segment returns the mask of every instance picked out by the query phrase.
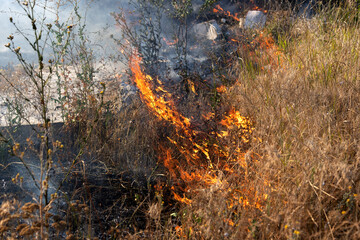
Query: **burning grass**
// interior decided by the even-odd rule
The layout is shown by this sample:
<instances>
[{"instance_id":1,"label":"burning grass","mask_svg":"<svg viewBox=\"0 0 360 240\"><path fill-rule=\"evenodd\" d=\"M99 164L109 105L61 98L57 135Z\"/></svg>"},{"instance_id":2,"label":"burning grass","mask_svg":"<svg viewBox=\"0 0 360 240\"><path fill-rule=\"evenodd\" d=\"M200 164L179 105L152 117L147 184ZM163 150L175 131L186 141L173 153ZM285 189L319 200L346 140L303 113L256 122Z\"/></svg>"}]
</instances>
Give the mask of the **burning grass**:
<instances>
[{"instance_id":1,"label":"burning grass","mask_svg":"<svg viewBox=\"0 0 360 240\"><path fill-rule=\"evenodd\" d=\"M325 26L320 16L310 20L297 20L286 36L287 45L281 67L274 71L261 71L253 78L241 62L234 70L241 84L228 90L228 97L242 107L246 114L257 120L253 136L262 140L259 144L252 146L251 150L261 155L261 164L257 170L263 175L269 177L271 183L276 185L268 199L267 205L260 218L249 218L256 221L253 225L256 230L254 234L257 238L304 239L355 239L359 237L357 220L359 216L357 195L359 190L359 155L358 151L360 98L359 91L359 55L360 39L356 37L359 33L356 22L351 24L332 20L333 15L322 13L322 17L330 18Z\"/></svg>"},{"instance_id":2,"label":"burning grass","mask_svg":"<svg viewBox=\"0 0 360 240\"><path fill-rule=\"evenodd\" d=\"M360 135L359 122L360 97L359 90L359 58L360 42L357 22L346 23L332 16L337 10L332 9L330 15L325 10L318 16L310 20L298 20L287 26L287 31L280 34L272 31L275 40L263 40L263 34L255 41L260 41L258 49L263 45L265 49L276 49L276 55L281 57L281 64L266 70L239 60L233 64L232 74L238 78L237 82L223 91L222 101L237 107L238 111L226 113L219 125L228 128L232 125L240 126L242 121L229 123L230 119L234 120L233 114L243 113L255 122L251 135L251 144L237 153L235 145L220 141L221 137L233 137L237 139L242 136L226 130L217 132L219 148L228 152L225 158L231 159L236 152L236 165L215 165L212 160L203 165L191 163L198 160L192 155L191 149L196 149L197 140L195 136L191 145L170 138L170 142L182 153L190 158L182 162L177 150L163 149L163 160L173 179L182 179L186 187L180 192L174 187L174 198L183 204L176 216L182 224L174 229L178 238L195 239L358 239L359 197L359 150L358 143ZM248 52L243 55L250 62L259 63L263 58L253 58ZM216 155L220 160L223 152L207 151L210 160ZM201 153L201 159L207 159L207 154ZM204 113L205 118L211 118L212 114ZM284 24L273 19L273 24ZM192 131L191 121L186 126ZM325 17L328 23L322 22ZM181 152L185 149L191 152Z\"/></svg>"},{"instance_id":3,"label":"burning grass","mask_svg":"<svg viewBox=\"0 0 360 240\"><path fill-rule=\"evenodd\" d=\"M109 180L108 196L116 196L106 210L101 209L102 200L90 194L102 192L103 186L94 187L95 183L87 182L77 192L77 197L85 197L84 207L90 206L89 216L110 214L100 219L113 219L109 212L119 213L119 218L105 226L107 237L119 238L198 239L359 239L359 182L360 95L359 72L360 32L356 18L358 13L342 9L325 10L312 19L277 19L275 13L264 32L250 32L247 40L237 39L230 40L239 46L232 56L227 75L236 80L220 86L189 91L186 96L180 96L170 90L155 76L147 75L141 66L141 59L136 53L131 56L130 67L134 84L138 87L141 100L136 100L117 115L94 122L92 136L88 141L87 153L109 173L128 169L139 174L144 182L137 185L135 176L125 187L123 182L115 184ZM10 202L5 202L0 208L0 234L10 234L9 212L17 212ZM55 230L65 223L53 220ZM117 189L121 197L109 194ZM343 10L351 17L344 21ZM21 208L24 212L30 204ZM90 219L89 236L92 231Z\"/></svg>"},{"instance_id":4,"label":"burning grass","mask_svg":"<svg viewBox=\"0 0 360 240\"><path fill-rule=\"evenodd\" d=\"M161 141L157 150L160 162L168 169L172 181L171 186L167 185L164 187L171 187L174 199L192 208L193 204L197 207L197 203L192 203L199 193L209 191L221 195L229 215L225 223L234 227L239 221L238 209L245 209L249 208L262 209L267 198L270 185L264 177L262 183L255 188L251 183L256 174L257 156L250 152L246 153L253 129L253 124L249 119L244 117L232 107L229 111L224 111L220 114L210 113L205 116L203 120L214 122L216 129L199 130L185 117L176 109L171 99L165 100L164 93L169 99L172 95L162 88L157 88L154 93L151 89L151 77L142 72L140 65L140 58L135 55L131 59L131 69L134 75L133 79L140 91L141 97L151 112L161 120L165 121L174 127L174 133L167 137L167 142ZM182 226L177 229L182 237L181 229L187 225L182 221ZM261 193L256 188L263 188ZM256 178L262 178L259 174Z\"/></svg>"}]
</instances>

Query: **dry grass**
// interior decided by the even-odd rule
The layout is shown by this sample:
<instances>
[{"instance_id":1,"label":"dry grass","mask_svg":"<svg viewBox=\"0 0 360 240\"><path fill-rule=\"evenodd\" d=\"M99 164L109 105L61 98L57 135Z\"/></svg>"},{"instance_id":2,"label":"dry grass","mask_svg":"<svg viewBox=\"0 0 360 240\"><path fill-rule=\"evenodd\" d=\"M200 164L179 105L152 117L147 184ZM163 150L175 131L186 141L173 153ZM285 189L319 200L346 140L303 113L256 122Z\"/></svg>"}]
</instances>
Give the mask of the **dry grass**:
<instances>
[{"instance_id":1,"label":"dry grass","mask_svg":"<svg viewBox=\"0 0 360 240\"><path fill-rule=\"evenodd\" d=\"M356 21L357 13L346 9L325 9L311 20L292 20L286 16L274 14L264 33L272 34L280 52L259 49L251 55L251 49L239 50L230 70L231 79L236 79L222 96L219 104L210 89L196 89L197 94L190 93L186 96L187 102L178 104L179 111L196 119L214 109L219 116L233 107L240 111L244 116L249 116L255 124L252 141L244 147L246 167L233 164L232 169L235 174L219 170L217 174L217 181L209 187L200 184L187 195L192 204L175 203L168 199L172 196L169 188L175 181L168 176L162 189L150 185L150 180L158 172L156 160L162 154L159 145L172 146L167 140L178 132L156 118L139 99L115 116L101 108L100 118L92 121L92 110L84 117L85 121L76 126L80 136L89 129L93 132L86 146L87 153L112 172L128 169L147 177L147 193L138 197L138 193L125 197L137 203L135 213L140 210L147 218L145 230L132 229L136 232L126 233L122 225L116 223L107 233L114 238L143 239L149 238L158 239L360 239L359 209L360 175L359 169L360 112L360 30ZM7 201L0 209L0 236L10 236L9 223L7 219L16 209ZM236 190L246 196L250 205L230 204ZM207 125L200 121L192 123L195 129L203 132L218 127L212 122ZM68 227L62 219L50 221L58 234ZM21 211L38 211L30 205L24 205ZM238 146L228 145L229 153L234 153ZM238 137L236 132L231 133L230 141ZM19 231L25 231L27 226L19 225Z\"/></svg>"},{"instance_id":2,"label":"dry grass","mask_svg":"<svg viewBox=\"0 0 360 240\"><path fill-rule=\"evenodd\" d=\"M253 143L250 151L262 156L252 169L255 175L253 181L248 183L248 188L256 188L259 194L265 193L269 196L261 209L252 208L229 209L226 205L227 196L215 187L193 198L193 204L182 209L183 217L182 226L183 238L195 239L359 239L359 203L360 179L359 175L360 99L360 57L360 31L356 22L352 18L354 13L350 10L332 9L330 13L326 10L311 20L297 20L293 23L287 22L288 31L281 33L276 40L283 52L281 64L275 69L260 69L244 64L244 60L234 64L233 73L239 82L231 87L224 100L241 109L243 115L249 116L256 122L254 136L258 141ZM284 24L283 19L278 23L275 17L269 25L270 33L277 24ZM267 188L260 188L265 178L271 183L271 191ZM230 184L242 184L240 179L225 179ZM233 223L229 223L226 219L232 219ZM349 14L347 18L343 17L345 13Z\"/></svg>"},{"instance_id":3,"label":"dry grass","mask_svg":"<svg viewBox=\"0 0 360 240\"><path fill-rule=\"evenodd\" d=\"M245 160L248 167L246 176L219 171L217 175L218 181L210 187L201 185L191 193L186 193L192 204L178 204L170 209L163 201L169 194L162 191L156 191L154 198L147 204L147 228L129 235L129 239L151 238L156 239L359 239L360 226L358 222L360 181L359 173L360 101L359 73L360 30L352 17L356 17L352 10L337 9L325 10L312 20L292 20L288 17L273 15L265 32L272 35L280 52L258 49L253 55L249 49L238 51L242 61L234 60L229 74L238 81L229 87L216 111L223 112L233 106L256 123L250 148L246 148ZM102 145L112 151L104 151L132 161L148 159L140 166L150 166L146 161L154 161L159 153L158 145L165 144L166 135L171 135L171 128L156 121L154 115L148 113L142 104L136 103L120 116L112 141ZM187 116L199 116L208 112L215 103L206 91L199 90L198 95L188 94L186 103L179 104L179 110ZM234 191L242 192L250 202L250 206L228 205ZM194 126L202 131L215 126L195 122ZM233 165L233 172L244 173L244 166ZM110 231L115 236L121 236L121 229L115 227ZM260 196L267 196L257 204L251 205ZM108 156L109 161L116 158Z\"/></svg>"}]
</instances>

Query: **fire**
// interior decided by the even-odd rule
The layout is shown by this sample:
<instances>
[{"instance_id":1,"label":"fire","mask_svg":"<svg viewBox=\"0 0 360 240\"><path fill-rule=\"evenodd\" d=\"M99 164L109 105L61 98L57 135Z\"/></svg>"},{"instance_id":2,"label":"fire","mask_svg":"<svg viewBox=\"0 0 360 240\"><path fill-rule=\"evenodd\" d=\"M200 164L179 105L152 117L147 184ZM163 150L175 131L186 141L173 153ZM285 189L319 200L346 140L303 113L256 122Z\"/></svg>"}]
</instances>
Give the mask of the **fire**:
<instances>
[{"instance_id":1,"label":"fire","mask_svg":"<svg viewBox=\"0 0 360 240\"><path fill-rule=\"evenodd\" d=\"M184 204L192 205L192 201L191 197L202 189L206 189L215 188L219 191L223 192L224 196L228 196L225 200L230 209L237 206L244 207L248 207L261 208L266 196L257 193L255 189L250 187L250 180L248 176L249 168L247 161L245 159L245 154L240 147L250 142L251 138L251 134L254 129L251 120L242 116L239 111L232 109L226 113L218 123L218 130L207 133L195 130L190 121L190 120L177 111L174 104L170 98L171 94L165 90L159 80L160 87L153 91L151 85L154 80L152 77L143 73L140 66L141 58L134 54L131 58L131 63L130 67L133 74L133 79L141 94L142 99L150 110L158 119L166 121L172 125L176 131L175 136L167 137L167 142L159 147L159 161L163 163L168 170L170 176L175 184L171 187L174 199ZM240 180L240 186L233 186L227 181L225 176L230 175ZM215 114L211 112L202 116L207 120L215 121ZM230 218L229 224L232 225Z\"/></svg>"},{"instance_id":2,"label":"fire","mask_svg":"<svg viewBox=\"0 0 360 240\"><path fill-rule=\"evenodd\" d=\"M267 10L265 10L257 6L255 6L251 9L257 11L263 11L261 12L267 13Z\"/></svg>"},{"instance_id":3,"label":"fire","mask_svg":"<svg viewBox=\"0 0 360 240\"><path fill-rule=\"evenodd\" d=\"M254 2L254 0L250 0L251 4L253 5L252 10L259 11L263 11L261 12L267 13L267 10L265 10L257 6Z\"/></svg>"},{"instance_id":4,"label":"fire","mask_svg":"<svg viewBox=\"0 0 360 240\"><path fill-rule=\"evenodd\" d=\"M260 32L260 34L251 42L252 48L253 49L259 49L263 54L258 59L262 65L269 65L274 69L275 69L280 66L282 61L284 57L283 53L280 51L273 38L269 35L262 32Z\"/></svg>"},{"instance_id":5,"label":"fire","mask_svg":"<svg viewBox=\"0 0 360 240\"><path fill-rule=\"evenodd\" d=\"M237 13L234 15L229 12L230 11L225 11L220 5L216 5L214 9L213 10L214 13L218 13L223 14L227 16L232 18L237 21L240 21L240 18L238 18Z\"/></svg>"},{"instance_id":6,"label":"fire","mask_svg":"<svg viewBox=\"0 0 360 240\"><path fill-rule=\"evenodd\" d=\"M232 109L229 114L229 116L225 116L225 118L219 123L225 126L230 127L231 125L235 125L239 126L244 129L247 129L250 124L250 123L249 119L242 116L241 116L239 112ZM248 131L252 131L251 127Z\"/></svg>"},{"instance_id":7,"label":"fire","mask_svg":"<svg viewBox=\"0 0 360 240\"><path fill-rule=\"evenodd\" d=\"M188 205L191 204L192 201L184 196L185 197L180 197L179 195L174 192L173 191L174 197L174 199L180 202L184 203Z\"/></svg>"},{"instance_id":8,"label":"fire","mask_svg":"<svg viewBox=\"0 0 360 240\"><path fill-rule=\"evenodd\" d=\"M134 81L136 85L139 89L142 94L140 95L149 108L153 110L157 117L173 123L178 129L182 129L187 135L191 134L189 129L190 125L190 120L179 113L175 110L174 111L174 106L173 102L164 100L164 97L159 97L155 95L151 89L151 85L150 84L153 80L151 76L144 74L141 70L140 66L141 58L134 54L131 58L130 63L131 61L131 69L134 75ZM161 87L157 89L161 91Z\"/></svg>"},{"instance_id":9,"label":"fire","mask_svg":"<svg viewBox=\"0 0 360 240\"><path fill-rule=\"evenodd\" d=\"M261 33L250 43L254 44L258 44L260 49L276 49L276 47L274 39L270 36L264 35L264 33Z\"/></svg>"},{"instance_id":10,"label":"fire","mask_svg":"<svg viewBox=\"0 0 360 240\"><path fill-rule=\"evenodd\" d=\"M177 44L178 43L178 39L172 40L174 41L169 41L164 37L163 36L163 40L168 46L172 46Z\"/></svg>"},{"instance_id":11,"label":"fire","mask_svg":"<svg viewBox=\"0 0 360 240\"><path fill-rule=\"evenodd\" d=\"M216 89L218 93L225 93L227 90L225 86L223 85L216 88Z\"/></svg>"},{"instance_id":12,"label":"fire","mask_svg":"<svg viewBox=\"0 0 360 240\"><path fill-rule=\"evenodd\" d=\"M254 62L257 66L261 66L261 70L268 70L266 71L274 70L281 66L282 62L284 62L284 54L277 45L271 35L267 33L263 32L258 32L253 39L246 38L246 41L242 39L230 39L230 42L237 45L239 54L246 56L243 58L248 60L254 64Z\"/></svg>"}]
</instances>

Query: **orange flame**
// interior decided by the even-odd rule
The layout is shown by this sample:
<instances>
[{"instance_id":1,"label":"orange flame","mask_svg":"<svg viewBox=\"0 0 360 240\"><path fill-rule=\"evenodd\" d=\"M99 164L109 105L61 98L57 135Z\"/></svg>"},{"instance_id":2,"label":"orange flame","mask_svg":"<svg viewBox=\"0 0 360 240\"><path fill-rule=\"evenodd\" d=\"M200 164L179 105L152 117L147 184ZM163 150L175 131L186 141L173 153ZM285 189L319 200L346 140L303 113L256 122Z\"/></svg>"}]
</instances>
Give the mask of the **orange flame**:
<instances>
[{"instance_id":1,"label":"orange flame","mask_svg":"<svg viewBox=\"0 0 360 240\"><path fill-rule=\"evenodd\" d=\"M254 38L255 39L250 40L246 37L246 41L241 39L230 39L230 41L238 46L238 51L240 51L246 55L246 59L252 61L250 62L256 63L257 66L261 66L261 70L267 69L267 71L274 70L281 66L284 61L284 54L276 44L272 36L263 32L259 32Z\"/></svg>"},{"instance_id":2,"label":"orange flame","mask_svg":"<svg viewBox=\"0 0 360 240\"><path fill-rule=\"evenodd\" d=\"M226 87L222 85L222 86L217 87L216 89L218 93L225 93L227 91Z\"/></svg>"},{"instance_id":3,"label":"orange flame","mask_svg":"<svg viewBox=\"0 0 360 240\"><path fill-rule=\"evenodd\" d=\"M190 120L179 113L174 109L174 104L170 101L166 101L163 97L159 97L155 95L151 89L150 81L153 81L152 77L143 73L140 66L141 58L135 54L130 58L131 66L131 70L134 75L134 81L142 94L140 95L149 108L152 109L156 116L167 121L169 121L176 125L179 129L183 129L186 134L191 134L189 129L190 125ZM160 90L162 88L157 88Z\"/></svg>"},{"instance_id":4,"label":"orange flame","mask_svg":"<svg viewBox=\"0 0 360 240\"><path fill-rule=\"evenodd\" d=\"M167 137L168 141L176 148L174 149L163 146L159 146L160 160L168 170L171 178L175 185L172 187L174 199L185 204L192 204L191 196L202 188L208 188L215 185L220 191L224 191L230 198L225 200L228 206L236 206L261 208L265 196L258 196L256 190L248 186L248 166L245 159L245 155L238 146L240 141L245 144L250 141L250 136L253 130L252 124L249 119L244 117L236 110L232 109L223 118L219 123L219 132L213 132L209 134L219 142L210 144L207 135L192 129L190 120L177 111L174 104L171 100L165 100L164 96L171 97L171 94L164 90L162 86L157 88L155 94L150 87L153 80L150 76L143 73L140 66L141 58L134 54L131 58L131 63L130 67L133 74L133 78L136 85L140 91L142 99L148 107L158 118L169 122L175 127L177 135L173 138ZM225 172L239 177L244 181L242 186L234 188L223 178ZM209 120L215 118L214 113L210 113L203 116L204 118ZM236 165L244 169L234 171ZM231 146L235 146L235 150L231 150ZM238 134L229 134L229 132L236 133ZM216 165L212 163L216 161Z\"/></svg>"},{"instance_id":5,"label":"orange flame","mask_svg":"<svg viewBox=\"0 0 360 240\"><path fill-rule=\"evenodd\" d=\"M253 5L252 10L259 11L263 11L261 12L267 13L268 11L263 9L263 8L258 7L254 2L253 0L250 0L252 4Z\"/></svg>"},{"instance_id":6,"label":"orange flame","mask_svg":"<svg viewBox=\"0 0 360 240\"><path fill-rule=\"evenodd\" d=\"M163 36L163 40L168 46L172 46L178 43L178 39L172 40L174 41L169 41L164 37Z\"/></svg>"},{"instance_id":7,"label":"orange flame","mask_svg":"<svg viewBox=\"0 0 360 240\"><path fill-rule=\"evenodd\" d=\"M182 197L174 192L173 193L174 195L174 199L180 202L184 203L188 205L191 204L192 200L185 197L185 194L184 197Z\"/></svg>"},{"instance_id":8,"label":"orange flame","mask_svg":"<svg viewBox=\"0 0 360 240\"><path fill-rule=\"evenodd\" d=\"M216 5L214 9L213 10L214 13L218 13L223 14L227 16L232 18L237 21L239 21L241 20L237 17L237 13L234 15L229 12L230 11L225 11L220 5Z\"/></svg>"}]
</instances>

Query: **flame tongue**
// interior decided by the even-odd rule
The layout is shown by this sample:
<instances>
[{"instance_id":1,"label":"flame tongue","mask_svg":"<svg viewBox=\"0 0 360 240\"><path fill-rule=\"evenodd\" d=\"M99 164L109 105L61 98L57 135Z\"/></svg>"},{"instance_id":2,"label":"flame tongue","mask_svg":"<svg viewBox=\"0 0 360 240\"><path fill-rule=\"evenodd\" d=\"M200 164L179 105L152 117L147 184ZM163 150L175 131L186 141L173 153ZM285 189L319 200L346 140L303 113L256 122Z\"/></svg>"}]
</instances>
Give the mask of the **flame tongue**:
<instances>
[{"instance_id":1,"label":"flame tongue","mask_svg":"<svg viewBox=\"0 0 360 240\"><path fill-rule=\"evenodd\" d=\"M173 110L174 104L170 101L166 101L163 97L159 97L155 95L151 88L150 82L153 81L152 77L143 73L140 66L141 58L137 54L133 54L130 60L131 64L131 70L134 75L134 81L136 85L139 89L141 93L141 97L143 100L158 118L168 121L174 124L177 129L182 129L188 136L190 133L190 120L179 113L175 110ZM158 90L162 90L160 87Z\"/></svg>"},{"instance_id":2,"label":"flame tongue","mask_svg":"<svg viewBox=\"0 0 360 240\"><path fill-rule=\"evenodd\" d=\"M156 94L151 90L151 82L153 80L150 76L143 73L140 66L141 58L134 54L131 58L131 70L133 73L133 79L141 94L141 97L148 107L160 120L164 120L170 123L175 127L176 131L175 135L167 138L168 142L159 147L159 159L169 171L170 176L175 183L172 189L175 200L189 205L193 202L189 197L200 189L215 186L231 197L226 200L229 206L237 205L259 207L261 206L262 197L257 195L255 190L247 187L248 166L244 158L244 154L239 147L241 145L239 141L245 143L249 142L253 128L249 119L242 117L239 112L232 109L218 124L220 129L218 133L214 132L208 133L199 132L192 129L190 120L177 111L172 100L165 100L164 95L171 98L171 94L167 92L161 87L156 89ZM241 187L237 186L233 187L222 177L228 174L232 174L232 176L239 178L243 182ZM204 119L214 119L214 113L209 113L204 115ZM165 147L170 144L171 147ZM229 132L232 132L231 137Z\"/></svg>"},{"instance_id":3,"label":"flame tongue","mask_svg":"<svg viewBox=\"0 0 360 240\"><path fill-rule=\"evenodd\" d=\"M241 21L240 20L237 16L237 14L234 15L229 12L230 11L225 11L220 5L216 5L214 9L213 10L214 13L219 13L232 18L237 21Z\"/></svg>"}]
</instances>

